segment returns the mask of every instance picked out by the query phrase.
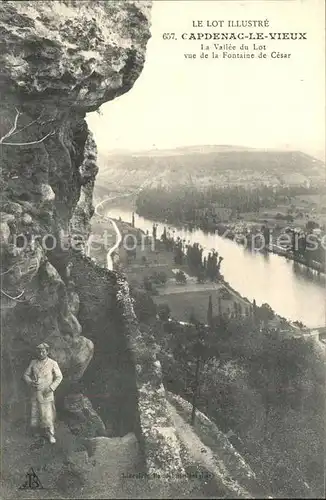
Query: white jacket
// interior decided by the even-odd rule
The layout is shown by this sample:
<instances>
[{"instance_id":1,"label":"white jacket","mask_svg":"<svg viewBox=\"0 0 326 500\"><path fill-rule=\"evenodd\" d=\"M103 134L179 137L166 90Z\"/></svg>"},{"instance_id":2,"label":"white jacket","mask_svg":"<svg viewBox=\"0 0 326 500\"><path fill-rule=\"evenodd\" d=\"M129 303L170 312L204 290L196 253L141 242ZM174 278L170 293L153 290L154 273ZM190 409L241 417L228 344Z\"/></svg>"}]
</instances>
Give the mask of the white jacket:
<instances>
[{"instance_id":1,"label":"white jacket","mask_svg":"<svg viewBox=\"0 0 326 500\"><path fill-rule=\"evenodd\" d=\"M32 387L32 398L40 403L45 402L43 403L54 401L54 392L61 382L63 377L57 362L48 357L44 360L33 359L29 365L23 376L24 380L30 385L34 382L39 383L37 388ZM51 391L48 395L44 395L44 389L51 389Z\"/></svg>"}]
</instances>

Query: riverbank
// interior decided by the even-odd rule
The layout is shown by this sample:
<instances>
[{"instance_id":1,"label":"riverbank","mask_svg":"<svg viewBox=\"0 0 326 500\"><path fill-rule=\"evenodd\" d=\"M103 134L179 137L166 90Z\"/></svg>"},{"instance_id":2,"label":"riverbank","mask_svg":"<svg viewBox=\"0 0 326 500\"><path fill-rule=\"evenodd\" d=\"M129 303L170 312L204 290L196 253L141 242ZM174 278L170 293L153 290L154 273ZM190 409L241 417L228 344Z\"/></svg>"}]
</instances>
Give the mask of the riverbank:
<instances>
[{"instance_id":1,"label":"riverbank","mask_svg":"<svg viewBox=\"0 0 326 500\"><path fill-rule=\"evenodd\" d=\"M251 301L256 300L257 306L268 302L274 311L291 321L299 321L311 328L317 328L325 326L326 309L325 296L325 276L319 275L305 266L286 259L276 254L268 253L251 252L235 242L217 235L205 233L200 230L189 231L171 226L168 230L176 236L192 244L197 241L203 248L206 256L212 248L217 249L220 255L224 257L222 264L222 275L232 288ZM106 210L110 217L116 220L121 219L131 222L133 210L110 202ZM151 235L154 220L144 218L135 214L135 225L145 233L148 231ZM164 228L165 224L160 224L157 231L157 236L159 239ZM286 290L286 295L280 293L280 289Z\"/></svg>"},{"instance_id":2,"label":"riverbank","mask_svg":"<svg viewBox=\"0 0 326 500\"><path fill-rule=\"evenodd\" d=\"M272 243L269 245L265 245L263 249L257 248L252 250L249 244L252 235L238 232L235 229L238 223L217 225L215 229L208 229L195 224L190 221L184 221L183 223L179 221L163 221L151 214L151 219L158 223L168 226L169 225L173 225L182 231L184 229L191 232L195 230L200 230L208 234L216 234L224 238L234 242L239 245L254 253L258 252L263 254L270 253L283 257L290 261L295 262L321 275L326 276L326 266L317 261L311 261L308 263L304 258L299 255L295 255L294 252L283 247ZM146 218L146 215L137 213L138 216ZM277 236L281 234L280 232Z\"/></svg>"},{"instance_id":3,"label":"riverbank","mask_svg":"<svg viewBox=\"0 0 326 500\"><path fill-rule=\"evenodd\" d=\"M138 280L138 285L142 285L144 280L152 272L165 272L167 280L163 286L159 287L157 291L159 296L167 296L167 295L209 292L219 291L223 288L227 290L236 300L239 300L249 307L253 304L248 298L244 297L225 280L222 273L216 281L211 281L207 279L199 284L196 274L184 263L177 265L174 260L174 255L173 250L166 250L161 240L156 238L155 242L152 237L139 228L133 226L127 222L119 219L110 219L116 222L121 234L121 243L126 242L126 237L134 237L138 242L135 251L135 255L129 259L125 251L122 243L119 248L120 261L127 275L131 281ZM187 279L185 284L176 283L175 274L180 269L185 275ZM185 254L182 260L186 260Z\"/></svg>"}]
</instances>

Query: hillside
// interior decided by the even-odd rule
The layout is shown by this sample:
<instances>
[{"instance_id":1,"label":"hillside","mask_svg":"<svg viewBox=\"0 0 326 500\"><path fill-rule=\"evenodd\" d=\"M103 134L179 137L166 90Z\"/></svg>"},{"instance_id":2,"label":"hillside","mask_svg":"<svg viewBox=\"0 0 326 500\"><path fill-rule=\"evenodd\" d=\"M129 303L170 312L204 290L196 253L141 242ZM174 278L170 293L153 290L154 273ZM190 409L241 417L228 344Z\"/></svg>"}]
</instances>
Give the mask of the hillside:
<instances>
[{"instance_id":1,"label":"hillside","mask_svg":"<svg viewBox=\"0 0 326 500\"><path fill-rule=\"evenodd\" d=\"M125 189L135 189L144 184L148 186L185 184L194 184L198 186L207 186L213 182L222 185L231 184L250 185L264 183L273 185L284 184L317 184L325 180L325 166L322 161L298 151L287 151L252 149L235 146L195 146L178 148L174 150L153 150L146 152L133 152L121 154L99 154L99 161L100 170L97 179L97 186L117 189L117 185Z\"/></svg>"}]
</instances>

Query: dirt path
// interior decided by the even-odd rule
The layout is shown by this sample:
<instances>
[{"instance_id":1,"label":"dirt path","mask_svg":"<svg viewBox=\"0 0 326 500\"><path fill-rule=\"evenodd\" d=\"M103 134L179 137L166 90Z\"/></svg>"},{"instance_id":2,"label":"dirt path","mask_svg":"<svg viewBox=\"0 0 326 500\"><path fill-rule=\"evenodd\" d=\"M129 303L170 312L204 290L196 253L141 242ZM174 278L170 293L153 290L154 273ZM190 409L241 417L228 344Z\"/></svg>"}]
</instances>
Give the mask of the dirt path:
<instances>
[{"instance_id":1,"label":"dirt path","mask_svg":"<svg viewBox=\"0 0 326 500\"><path fill-rule=\"evenodd\" d=\"M191 460L194 462L203 466L207 469L220 487L221 492L228 494L236 492L240 498L253 498L248 491L243 488L236 480L231 479L229 474L222 460L218 460L210 448L204 444L193 429L178 413L174 406L167 402L169 411L173 419L177 433L179 438L186 448Z\"/></svg>"},{"instance_id":2,"label":"dirt path","mask_svg":"<svg viewBox=\"0 0 326 500\"><path fill-rule=\"evenodd\" d=\"M112 219L99 213L98 210L105 202L114 200L115 198L119 198L123 196L122 194L121 196L117 196L112 198L106 198L100 202L95 206L95 213L104 220L108 222L112 225L115 232L116 236L115 242L112 247L108 250L107 255L107 269L112 270L113 268L112 254L118 249L120 245L122 240L122 236L120 231L115 221Z\"/></svg>"},{"instance_id":3,"label":"dirt path","mask_svg":"<svg viewBox=\"0 0 326 500\"><path fill-rule=\"evenodd\" d=\"M201 284L193 283L189 283L185 285L179 285L168 282L164 288L160 288L159 295L167 295L181 293L196 292L210 291L215 291L226 286L222 283L205 283Z\"/></svg>"},{"instance_id":4,"label":"dirt path","mask_svg":"<svg viewBox=\"0 0 326 500\"><path fill-rule=\"evenodd\" d=\"M26 425L17 428L2 421L2 448L1 452L2 458L1 479L3 483L2 499L25 499L62 498L62 492L59 491L57 481L62 469L63 464L69 454L77 450L80 446L79 440L71 434L65 424L58 422L56 432L57 442L54 446L46 442L41 446L35 447L35 441L26 428ZM27 489L19 489L26 480L26 472L27 474L32 466L43 488Z\"/></svg>"}]
</instances>

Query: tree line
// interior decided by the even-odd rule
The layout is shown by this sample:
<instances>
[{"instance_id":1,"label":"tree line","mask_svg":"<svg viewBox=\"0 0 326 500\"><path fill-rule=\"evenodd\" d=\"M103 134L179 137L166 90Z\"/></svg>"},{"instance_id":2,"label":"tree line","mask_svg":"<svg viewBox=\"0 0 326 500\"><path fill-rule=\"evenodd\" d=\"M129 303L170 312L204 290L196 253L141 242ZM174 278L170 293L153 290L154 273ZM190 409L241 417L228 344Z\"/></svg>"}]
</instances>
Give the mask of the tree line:
<instances>
[{"instance_id":1,"label":"tree line","mask_svg":"<svg viewBox=\"0 0 326 500\"><path fill-rule=\"evenodd\" d=\"M223 187L211 187L203 189L188 186L176 188L147 188L139 194L136 204L138 213L143 216L161 220L174 224L187 223L191 227L195 226L208 231L217 231L222 234L226 228L212 208L212 204L216 203L219 207L232 209L233 215L237 215L241 212L254 212L262 208L275 207L280 203L288 203L293 196L309 193L313 193L317 190L300 186L274 188L267 186L262 186L251 188L246 188L241 186ZM326 263L325 254L325 246L322 239L313 233L314 229L318 228L318 224L311 220L306 223L306 229L298 235L295 230L290 231L291 239L288 250L292 252L294 260L302 261L313 268L315 261L323 269ZM268 249L270 241L269 228L263 224L260 232L264 240L265 249ZM194 250L191 265L199 268L199 257ZM283 217L289 222L293 222L293 216L288 214ZM179 260L183 259L180 252ZM207 267L203 262L203 268Z\"/></svg>"},{"instance_id":2,"label":"tree line","mask_svg":"<svg viewBox=\"0 0 326 500\"><path fill-rule=\"evenodd\" d=\"M200 189L194 186L162 187L153 187L142 190L139 194L136 203L138 213L142 216L164 220L170 223L175 223L189 221L195 222L198 217L198 211L206 209L210 204L218 204L219 207L231 209L234 213L249 212L257 212L263 208L275 208L278 204L290 202L292 197L304 194L312 194L317 190L301 186L296 186L288 187L284 186L276 188L263 185L254 187L232 186L219 187L213 186L204 189Z\"/></svg>"},{"instance_id":3,"label":"tree line","mask_svg":"<svg viewBox=\"0 0 326 500\"><path fill-rule=\"evenodd\" d=\"M215 250L210 251L207 256L203 256L203 247L197 242L191 244L178 236L176 239L168 232L165 226L160 240L166 250L174 252L174 261L177 266L187 265L191 274L196 276L199 282L204 282L207 278L211 281L216 281L221 277L220 270L223 257ZM154 224L153 229L153 237L156 237L157 225Z\"/></svg>"}]
</instances>

